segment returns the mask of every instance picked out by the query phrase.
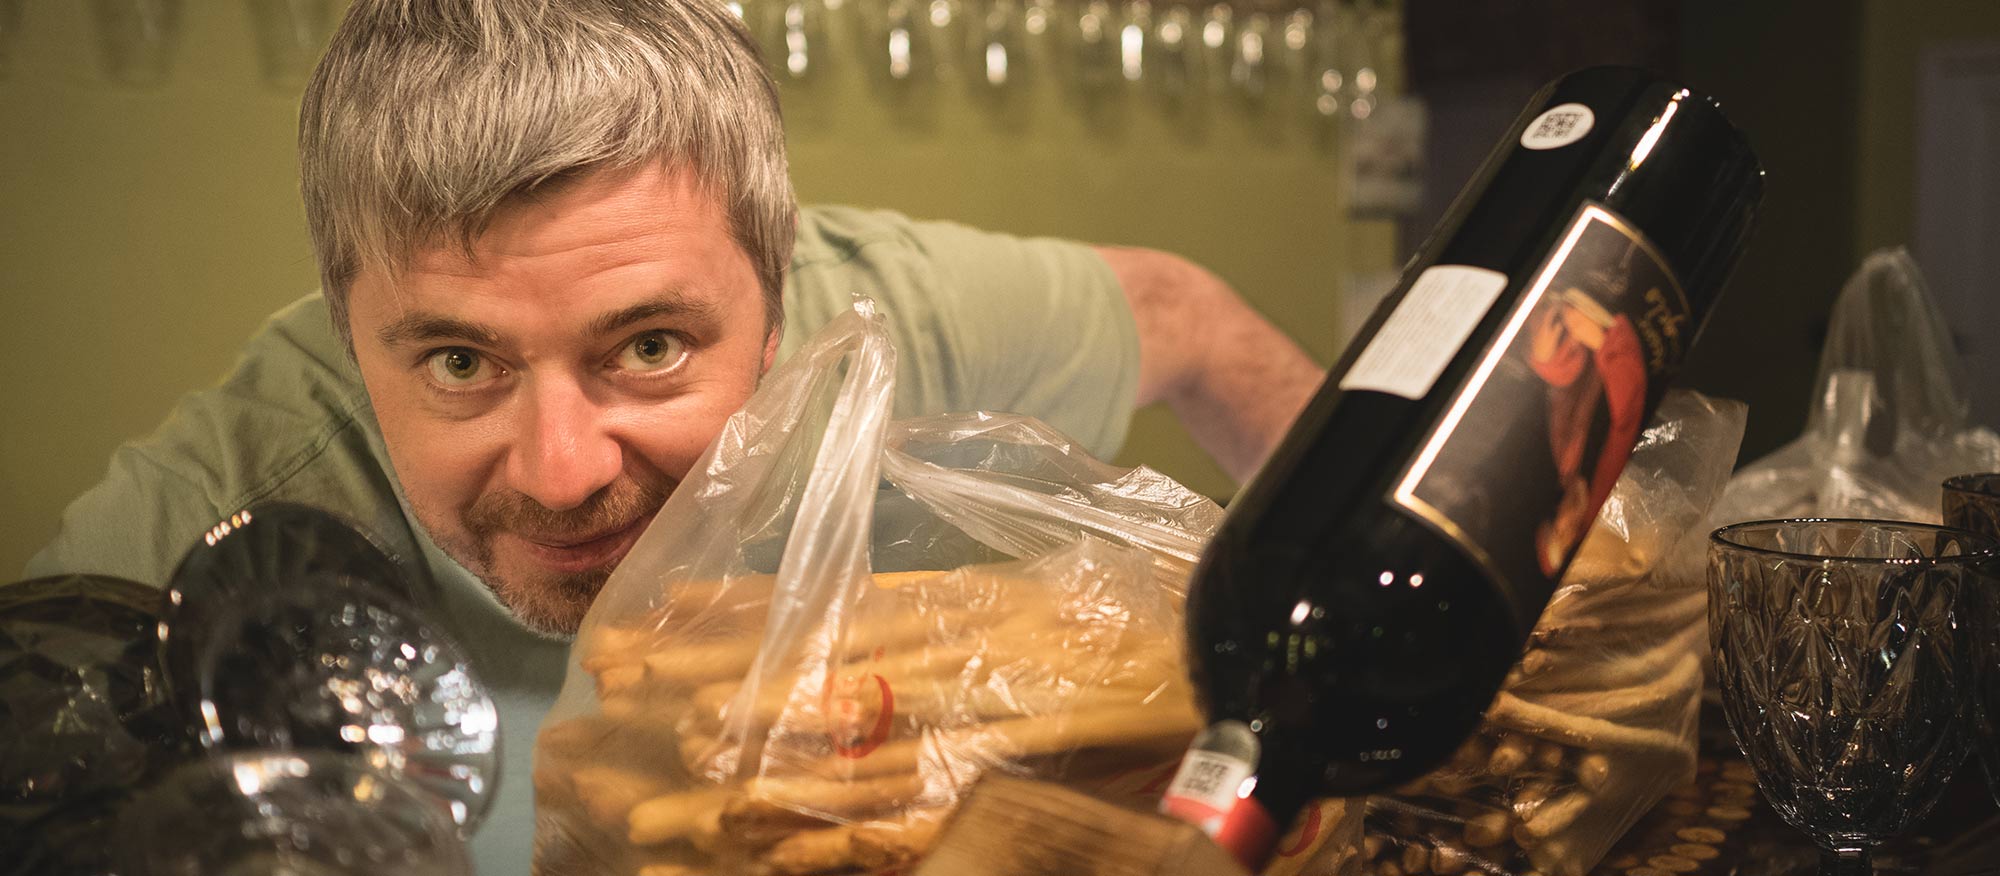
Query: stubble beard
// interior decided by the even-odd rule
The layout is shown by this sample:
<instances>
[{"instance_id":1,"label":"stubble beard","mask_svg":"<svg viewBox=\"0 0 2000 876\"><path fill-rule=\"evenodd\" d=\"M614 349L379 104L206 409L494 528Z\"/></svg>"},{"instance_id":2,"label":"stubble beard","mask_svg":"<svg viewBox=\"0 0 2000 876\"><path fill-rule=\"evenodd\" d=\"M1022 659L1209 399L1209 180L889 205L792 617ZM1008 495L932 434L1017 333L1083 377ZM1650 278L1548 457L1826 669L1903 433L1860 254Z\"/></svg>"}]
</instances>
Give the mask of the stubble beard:
<instances>
[{"instance_id":1,"label":"stubble beard","mask_svg":"<svg viewBox=\"0 0 2000 876\"><path fill-rule=\"evenodd\" d=\"M538 636L564 642L576 636L584 616L610 576L615 563L580 572L562 573L530 568L498 569L493 541L504 532L547 542L626 525L656 514L672 490L623 479L605 488L578 508L554 512L517 491L483 496L458 516L457 527L439 527L422 508L415 508L418 519L444 553L479 578L511 615Z\"/></svg>"}]
</instances>

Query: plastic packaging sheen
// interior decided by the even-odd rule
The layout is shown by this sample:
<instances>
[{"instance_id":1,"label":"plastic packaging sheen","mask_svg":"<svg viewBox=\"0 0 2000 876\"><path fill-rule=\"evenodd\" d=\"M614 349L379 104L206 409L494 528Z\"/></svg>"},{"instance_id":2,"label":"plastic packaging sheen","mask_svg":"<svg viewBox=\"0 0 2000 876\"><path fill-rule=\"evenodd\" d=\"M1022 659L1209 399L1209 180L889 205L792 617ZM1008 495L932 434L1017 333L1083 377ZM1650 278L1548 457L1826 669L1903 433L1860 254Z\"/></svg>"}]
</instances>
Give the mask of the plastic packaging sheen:
<instances>
[{"instance_id":1,"label":"plastic packaging sheen","mask_svg":"<svg viewBox=\"0 0 2000 876\"><path fill-rule=\"evenodd\" d=\"M537 873L870 873L906 866L924 852L944 817L980 775L992 771L1056 781L1141 806L1155 798L1199 722L1180 655L1185 578L1221 515L1218 506L1151 470L1109 467L1032 418L978 412L892 422L895 357L882 321L863 300L775 370L679 487L605 587L582 627L567 682L536 743ZM1299 849L1318 852L1341 825L1358 832L1359 808L1350 818L1337 808Z\"/></svg>"}]
</instances>

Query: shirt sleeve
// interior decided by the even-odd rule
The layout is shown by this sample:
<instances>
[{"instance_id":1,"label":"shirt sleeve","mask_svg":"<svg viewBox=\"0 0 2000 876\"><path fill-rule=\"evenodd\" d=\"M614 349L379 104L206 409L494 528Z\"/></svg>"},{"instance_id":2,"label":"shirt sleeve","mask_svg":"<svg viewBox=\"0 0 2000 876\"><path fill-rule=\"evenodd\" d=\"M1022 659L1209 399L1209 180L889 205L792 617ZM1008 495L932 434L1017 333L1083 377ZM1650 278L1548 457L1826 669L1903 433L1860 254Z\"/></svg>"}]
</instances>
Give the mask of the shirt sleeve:
<instances>
[{"instance_id":1,"label":"shirt sleeve","mask_svg":"<svg viewBox=\"0 0 2000 876\"><path fill-rule=\"evenodd\" d=\"M24 577L35 578L76 572L121 577L152 586L163 586L176 561L193 545L195 539L222 515L203 489L169 470L136 446L126 445L113 454L105 478L67 506L56 538L30 559Z\"/></svg>"},{"instance_id":2,"label":"shirt sleeve","mask_svg":"<svg viewBox=\"0 0 2000 876\"><path fill-rule=\"evenodd\" d=\"M31 559L25 573L31 577L73 573L106 574L160 586L211 525L257 501L300 501L339 514L402 560L416 554L387 474L372 452L364 392L332 333L323 303L314 295L277 313L249 342L231 373L221 384L186 395L153 433L114 452L103 479L67 506L56 537Z\"/></svg>"},{"instance_id":3,"label":"shirt sleeve","mask_svg":"<svg viewBox=\"0 0 2000 876\"><path fill-rule=\"evenodd\" d=\"M1123 444L1136 401L1139 378L1139 341L1129 304L1110 266L1087 245L1048 238L1018 238L943 222L913 222L908 228L909 240L928 267L933 283L929 290L932 336L912 339L914 355L934 360L938 372L954 378L944 389L945 402L953 411L990 410L1033 415L1079 441L1101 459L1110 459Z\"/></svg>"}]
</instances>

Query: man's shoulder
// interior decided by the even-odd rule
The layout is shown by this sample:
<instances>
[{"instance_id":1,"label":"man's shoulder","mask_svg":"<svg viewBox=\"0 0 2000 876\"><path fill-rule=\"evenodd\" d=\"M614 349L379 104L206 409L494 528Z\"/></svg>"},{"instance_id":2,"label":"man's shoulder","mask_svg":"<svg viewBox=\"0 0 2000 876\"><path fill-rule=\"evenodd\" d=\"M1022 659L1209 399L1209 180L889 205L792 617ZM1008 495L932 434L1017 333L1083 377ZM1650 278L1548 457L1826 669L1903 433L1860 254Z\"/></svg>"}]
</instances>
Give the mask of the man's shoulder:
<instances>
[{"instance_id":1,"label":"man's shoulder","mask_svg":"<svg viewBox=\"0 0 2000 876\"><path fill-rule=\"evenodd\" d=\"M360 379L330 323L323 298L314 293L277 311L256 331L223 381L182 397L154 432L115 451L102 480L68 506L56 539L31 562L30 573L93 571L158 583L188 545L221 516L261 500L280 499L305 500L357 518L383 517L382 506L396 507L387 474L375 457L372 419ZM382 521L362 519L371 528Z\"/></svg>"}]
</instances>

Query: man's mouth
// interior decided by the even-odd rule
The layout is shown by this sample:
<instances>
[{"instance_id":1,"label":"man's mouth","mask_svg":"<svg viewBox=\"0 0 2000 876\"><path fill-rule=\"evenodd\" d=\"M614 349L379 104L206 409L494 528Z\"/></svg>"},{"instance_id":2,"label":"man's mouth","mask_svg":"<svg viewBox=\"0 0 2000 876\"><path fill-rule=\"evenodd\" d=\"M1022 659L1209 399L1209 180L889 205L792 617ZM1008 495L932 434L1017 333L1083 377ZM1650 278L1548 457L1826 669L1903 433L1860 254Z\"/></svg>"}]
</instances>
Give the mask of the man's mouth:
<instances>
[{"instance_id":1,"label":"man's mouth","mask_svg":"<svg viewBox=\"0 0 2000 876\"><path fill-rule=\"evenodd\" d=\"M531 534L510 533L538 563L552 571L569 574L607 569L619 562L651 520L651 515L645 515L615 529L573 536L550 536Z\"/></svg>"}]
</instances>

